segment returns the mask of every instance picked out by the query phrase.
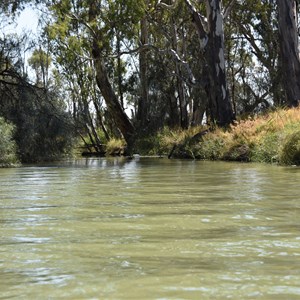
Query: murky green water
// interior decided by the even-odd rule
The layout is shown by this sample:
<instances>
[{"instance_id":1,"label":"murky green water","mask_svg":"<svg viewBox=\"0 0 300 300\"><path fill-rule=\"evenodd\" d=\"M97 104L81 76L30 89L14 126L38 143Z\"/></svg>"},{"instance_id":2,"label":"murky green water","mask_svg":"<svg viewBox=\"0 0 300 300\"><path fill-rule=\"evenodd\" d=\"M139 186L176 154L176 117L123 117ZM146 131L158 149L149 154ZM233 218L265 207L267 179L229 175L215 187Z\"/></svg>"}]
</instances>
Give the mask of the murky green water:
<instances>
[{"instance_id":1,"label":"murky green water","mask_svg":"<svg viewBox=\"0 0 300 300\"><path fill-rule=\"evenodd\" d=\"M186 161L147 158L129 161L118 159L95 159L67 162L56 165L0 170L0 299L290 299L300 299L300 198L299 193L300 169L261 165Z\"/></svg>"}]
</instances>

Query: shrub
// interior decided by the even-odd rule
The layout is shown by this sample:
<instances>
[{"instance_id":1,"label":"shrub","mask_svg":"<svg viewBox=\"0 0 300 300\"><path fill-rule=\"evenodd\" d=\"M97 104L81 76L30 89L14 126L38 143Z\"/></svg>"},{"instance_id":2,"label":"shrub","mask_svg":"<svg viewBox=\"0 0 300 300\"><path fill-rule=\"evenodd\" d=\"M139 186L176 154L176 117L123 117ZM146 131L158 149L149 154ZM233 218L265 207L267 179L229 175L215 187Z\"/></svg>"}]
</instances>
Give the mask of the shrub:
<instances>
[{"instance_id":1,"label":"shrub","mask_svg":"<svg viewBox=\"0 0 300 300\"><path fill-rule=\"evenodd\" d=\"M115 156L118 155L122 155L124 154L124 150L126 145L125 141L120 139L116 139L112 138L114 139L109 140L106 146L106 154L109 155Z\"/></svg>"},{"instance_id":2,"label":"shrub","mask_svg":"<svg viewBox=\"0 0 300 300\"><path fill-rule=\"evenodd\" d=\"M300 165L300 131L297 131L293 133L288 135L287 136L284 141L283 145L279 154L279 162L283 164L292 165Z\"/></svg>"},{"instance_id":3,"label":"shrub","mask_svg":"<svg viewBox=\"0 0 300 300\"><path fill-rule=\"evenodd\" d=\"M197 153L199 148L197 144L198 143L197 138L194 137L206 128L201 126L196 126L185 130L180 129L176 130L172 130L165 128L160 132L158 136L159 144L159 154L164 154L168 155L168 154L172 153L172 156L176 157L189 158L194 158L199 155Z\"/></svg>"},{"instance_id":4,"label":"shrub","mask_svg":"<svg viewBox=\"0 0 300 300\"><path fill-rule=\"evenodd\" d=\"M266 134L261 136L261 137L255 145L252 152L252 161L269 163L277 161L277 157L281 138L279 132L272 132L270 133L264 133Z\"/></svg>"},{"instance_id":5,"label":"shrub","mask_svg":"<svg viewBox=\"0 0 300 300\"><path fill-rule=\"evenodd\" d=\"M5 122L5 121L1 116L0 118L0 166L9 166L17 163L18 162L16 152L16 145L14 139L13 141L14 127L12 124Z\"/></svg>"},{"instance_id":6,"label":"shrub","mask_svg":"<svg viewBox=\"0 0 300 300\"><path fill-rule=\"evenodd\" d=\"M140 154L141 155L159 155L163 153L161 153L159 135L151 135L151 136L138 139L135 144L135 148L134 150L135 152Z\"/></svg>"}]
</instances>

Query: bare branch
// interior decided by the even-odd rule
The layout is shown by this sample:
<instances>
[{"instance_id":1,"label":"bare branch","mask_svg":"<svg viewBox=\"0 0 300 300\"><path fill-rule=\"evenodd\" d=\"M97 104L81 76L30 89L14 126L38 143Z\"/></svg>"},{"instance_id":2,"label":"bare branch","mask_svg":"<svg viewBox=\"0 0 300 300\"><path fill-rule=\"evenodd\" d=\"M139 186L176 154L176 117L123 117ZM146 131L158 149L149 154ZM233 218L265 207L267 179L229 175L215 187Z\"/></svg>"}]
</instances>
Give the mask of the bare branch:
<instances>
[{"instance_id":1,"label":"bare branch","mask_svg":"<svg viewBox=\"0 0 300 300\"><path fill-rule=\"evenodd\" d=\"M223 20L227 19L227 18L229 15L232 9L234 4L236 1L237 0L232 0L227 6L224 10L223 16Z\"/></svg>"},{"instance_id":2,"label":"bare branch","mask_svg":"<svg viewBox=\"0 0 300 300\"><path fill-rule=\"evenodd\" d=\"M67 16L70 20L74 20L83 25L88 29L89 29L92 34L93 37L96 37L96 33L90 25L86 22L85 22L73 13L74 14L68 15Z\"/></svg>"},{"instance_id":3,"label":"bare branch","mask_svg":"<svg viewBox=\"0 0 300 300\"><path fill-rule=\"evenodd\" d=\"M176 7L178 0L176 0L171 4L170 5L163 2L160 1L162 0L159 0L156 6L159 7L170 10L174 9Z\"/></svg>"},{"instance_id":4,"label":"bare branch","mask_svg":"<svg viewBox=\"0 0 300 300\"><path fill-rule=\"evenodd\" d=\"M185 70L188 75L188 79L190 83L194 85L196 83L195 78L191 69L190 68L189 64L185 61L181 59L176 51L172 49L169 50L169 51L176 62L181 64Z\"/></svg>"},{"instance_id":5,"label":"bare branch","mask_svg":"<svg viewBox=\"0 0 300 300\"><path fill-rule=\"evenodd\" d=\"M207 44L208 40L207 29L207 22L206 22L204 17L199 13L189 0L185 0L185 2L187 6L190 11L196 28L200 39L200 45L203 50Z\"/></svg>"},{"instance_id":6,"label":"bare branch","mask_svg":"<svg viewBox=\"0 0 300 300\"><path fill-rule=\"evenodd\" d=\"M177 52L173 49L161 49L153 45L149 44L145 44L135 49L120 52L119 55L125 55L139 53L142 51L147 50L153 50L158 53L166 55L166 54L170 54L175 62L181 65L187 75L187 78L183 78L183 79L187 84L191 85L195 85L200 84L196 82L195 78L191 69L189 63L182 59L180 57ZM109 56L115 58L118 57L116 56L118 55L114 56Z\"/></svg>"}]
</instances>

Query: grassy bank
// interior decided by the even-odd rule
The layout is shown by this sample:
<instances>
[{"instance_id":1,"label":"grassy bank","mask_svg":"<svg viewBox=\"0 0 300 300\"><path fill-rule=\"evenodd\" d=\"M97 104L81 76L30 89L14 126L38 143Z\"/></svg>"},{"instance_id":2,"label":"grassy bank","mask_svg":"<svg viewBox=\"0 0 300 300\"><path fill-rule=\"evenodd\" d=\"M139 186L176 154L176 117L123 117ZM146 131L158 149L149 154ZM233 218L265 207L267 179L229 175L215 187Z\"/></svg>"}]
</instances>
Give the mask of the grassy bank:
<instances>
[{"instance_id":1,"label":"grassy bank","mask_svg":"<svg viewBox=\"0 0 300 300\"><path fill-rule=\"evenodd\" d=\"M179 158L188 158L212 160L244 161L251 162L255 162L278 163L288 165L300 165L300 108L292 109L278 109L263 115L239 121L226 130L219 128L212 131L204 127L195 127L186 131L165 129L156 136L141 140L137 144L136 151L141 154L154 155L168 155Z\"/></svg>"}]
</instances>

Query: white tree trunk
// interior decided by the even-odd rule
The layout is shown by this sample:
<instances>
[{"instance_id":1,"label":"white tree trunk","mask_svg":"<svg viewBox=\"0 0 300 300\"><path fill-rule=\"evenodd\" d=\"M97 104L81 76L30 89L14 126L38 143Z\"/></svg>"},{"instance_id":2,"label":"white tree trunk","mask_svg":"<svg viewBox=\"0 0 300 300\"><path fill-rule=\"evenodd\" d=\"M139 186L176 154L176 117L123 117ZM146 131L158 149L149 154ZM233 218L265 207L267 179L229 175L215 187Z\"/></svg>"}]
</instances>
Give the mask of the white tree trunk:
<instances>
[{"instance_id":1,"label":"white tree trunk","mask_svg":"<svg viewBox=\"0 0 300 300\"><path fill-rule=\"evenodd\" d=\"M281 54L281 61L285 91L287 97L286 101L289 106L298 106L300 99L300 66L299 47L299 43L297 23L297 1L291 0L277 0L279 21L280 46Z\"/></svg>"},{"instance_id":2,"label":"white tree trunk","mask_svg":"<svg viewBox=\"0 0 300 300\"><path fill-rule=\"evenodd\" d=\"M208 83L206 89L209 101L209 114L212 122L216 122L219 126L225 126L229 124L233 121L234 117L233 111L229 95L226 76L224 49L224 37L223 16L221 12L221 0L206 0L206 24L204 23L204 19L194 7L189 0L185 0L186 3L192 15L195 26L197 30L200 42L200 47L202 48L206 60L207 68ZM201 2L203 1L199 0L197 1Z\"/></svg>"},{"instance_id":3,"label":"white tree trunk","mask_svg":"<svg viewBox=\"0 0 300 300\"><path fill-rule=\"evenodd\" d=\"M211 113L214 117L217 124L222 126L227 125L233 121L233 111L230 100L226 76L224 42L224 34L223 17L221 11L221 0L206 0L208 27L208 48L206 52L206 58L208 63L209 73L210 109Z\"/></svg>"}]
</instances>

